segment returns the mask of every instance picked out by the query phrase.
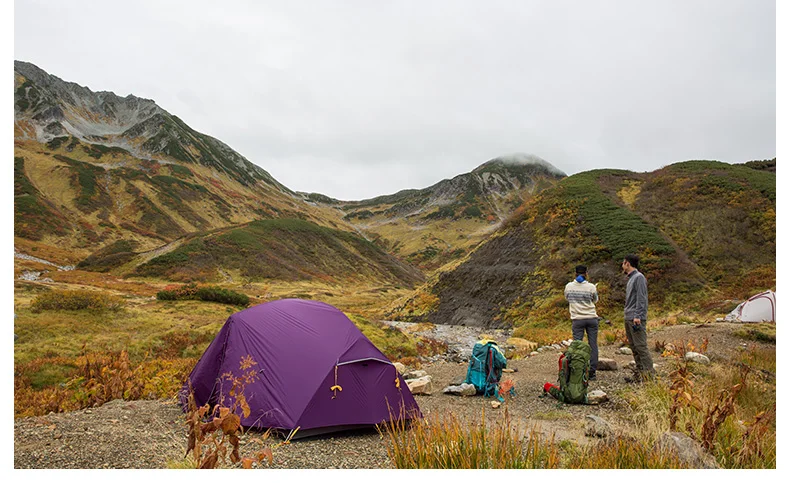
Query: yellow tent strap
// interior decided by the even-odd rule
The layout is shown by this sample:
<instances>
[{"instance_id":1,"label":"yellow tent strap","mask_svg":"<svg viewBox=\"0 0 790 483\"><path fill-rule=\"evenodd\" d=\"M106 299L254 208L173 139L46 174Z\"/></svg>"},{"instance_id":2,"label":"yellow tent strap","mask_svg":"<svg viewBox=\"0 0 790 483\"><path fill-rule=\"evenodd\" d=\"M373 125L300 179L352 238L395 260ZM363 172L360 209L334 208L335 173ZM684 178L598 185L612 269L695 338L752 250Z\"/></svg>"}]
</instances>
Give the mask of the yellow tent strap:
<instances>
[{"instance_id":1,"label":"yellow tent strap","mask_svg":"<svg viewBox=\"0 0 790 483\"><path fill-rule=\"evenodd\" d=\"M398 390L402 389L401 388L400 385L400 381L399 374L397 369L393 364L392 366L395 370L395 385Z\"/></svg>"},{"instance_id":2,"label":"yellow tent strap","mask_svg":"<svg viewBox=\"0 0 790 483\"><path fill-rule=\"evenodd\" d=\"M335 399L337 394L337 390L342 391L342 387L337 384L337 374L338 366L337 363L334 369L334 385L329 389L334 392L333 393L332 399Z\"/></svg>"}]
</instances>

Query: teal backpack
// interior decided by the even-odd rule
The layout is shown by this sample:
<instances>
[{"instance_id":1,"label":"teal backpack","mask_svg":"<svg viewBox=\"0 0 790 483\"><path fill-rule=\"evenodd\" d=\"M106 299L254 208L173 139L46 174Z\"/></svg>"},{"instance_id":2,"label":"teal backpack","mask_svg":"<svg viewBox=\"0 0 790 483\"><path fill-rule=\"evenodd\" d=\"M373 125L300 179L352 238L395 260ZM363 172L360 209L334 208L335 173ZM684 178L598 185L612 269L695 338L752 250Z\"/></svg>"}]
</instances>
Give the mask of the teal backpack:
<instances>
[{"instance_id":1,"label":"teal backpack","mask_svg":"<svg viewBox=\"0 0 790 483\"><path fill-rule=\"evenodd\" d=\"M474 346L470 360L465 383L474 385L478 394L482 394L487 397L493 396L501 399L498 395L498 385L502 375L502 369L506 367L507 363L506 359L494 341L486 341L480 340Z\"/></svg>"},{"instance_id":2,"label":"teal backpack","mask_svg":"<svg viewBox=\"0 0 790 483\"><path fill-rule=\"evenodd\" d=\"M572 404L587 404L588 377L590 365L591 349L589 345L585 342L580 340L574 340L559 360L558 382L559 388L552 386L548 391L561 402Z\"/></svg>"}]
</instances>

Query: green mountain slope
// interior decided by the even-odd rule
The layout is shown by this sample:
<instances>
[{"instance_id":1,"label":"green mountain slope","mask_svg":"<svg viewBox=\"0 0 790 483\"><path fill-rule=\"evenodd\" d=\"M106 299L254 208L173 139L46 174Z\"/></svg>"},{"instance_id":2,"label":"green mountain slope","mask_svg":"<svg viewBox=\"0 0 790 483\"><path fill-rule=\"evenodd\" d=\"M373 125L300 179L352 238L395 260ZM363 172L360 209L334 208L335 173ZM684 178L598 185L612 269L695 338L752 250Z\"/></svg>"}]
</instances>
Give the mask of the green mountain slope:
<instances>
[{"instance_id":1,"label":"green mountain slope","mask_svg":"<svg viewBox=\"0 0 790 483\"><path fill-rule=\"evenodd\" d=\"M588 265L591 281L597 283L601 299L598 315L618 321L621 314L625 282L618 263L626 253L634 252L642 257L642 270L649 279L651 315L731 297L743 297L762 289L775 288L775 174L723 163L695 162L678 163L652 173L636 173L618 170L597 170L572 175L528 201L506 225L454 269L438 273L413 296L394 305L389 317L479 326L549 327L569 323L563 292L564 284L571 280L574 266L581 263Z\"/></svg>"},{"instance_id":2,"label":"green mountain slope","mask_svg":"<svg viewBox=\"0 0 790 483\"><path fill-rule=\"evenodd\" d=\"M348 232L327 228L307 221L294 219L256 221L240 227L193 237L172 251L153 258L135 268L131 275L161 278L177 281L211 281L222 280L223 274L234 274L248 281L284 280L288 281L318 279L333 282L368 280L377 284L386 283L411 287L424 279L419 271L389 255L370 242ZM117 250L95 258L90 264L101 267L108 256L121 256Z\"/></svg>"}]
</instances>

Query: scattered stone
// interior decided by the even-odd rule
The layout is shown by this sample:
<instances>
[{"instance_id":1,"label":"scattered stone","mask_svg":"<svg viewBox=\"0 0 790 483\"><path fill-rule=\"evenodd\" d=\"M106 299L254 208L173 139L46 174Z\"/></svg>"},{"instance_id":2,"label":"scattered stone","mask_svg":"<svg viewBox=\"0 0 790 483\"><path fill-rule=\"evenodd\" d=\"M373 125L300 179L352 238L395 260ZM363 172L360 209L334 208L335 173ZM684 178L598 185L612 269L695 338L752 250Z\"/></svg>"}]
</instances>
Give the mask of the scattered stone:
<instances>
[{"instance_id":1,"label":"scattered stone","mask_svg":"<svg viewBox=\"0 0 790 483\"><path fill-rule=\"evenodd\" d=\"M443 389L443 393L464 396L472 396L476 395L476 388L471 384L463 383L459 385L454 385L448 386Z\"/></svg>"},{"instance_id":2,"label":"scattered stone","mask_svg":"<svg viewBox=\"0 0 790 483\"><path fill-rule=\"evenodd\" d=\"M546 348L547 347L543 346L537 349L538 354L539 353L542 352L546 350Z\"/></svg>"},{"instance_id":3,"label":"scattered stone","mask_svg":"<svg viewBox=\"0 0 790 483\"><path fill-rule=\"evenodd\" d=\"M671 343L668 343L664 345L664 350L668 352L675 352L676 350L676 349L675 345Z\"/></svg>"},{"instance_id":4,"label":"scattered stone","mask_svg":"<svg viewBox=\"0 0 790 483\"><path fill-rule=\"evenodd\" d=\"M606 393L601 390L595 390L588 392L587 399L588 397L588 404L595 405L608 401L608 397Z\"/></svg>"},{"instance_id":5,"label":"scattered stone","mask_svg":"<svg viewBox=\"0 0 790 483\"><path fill-rule=\"evenodd\" d=\"M538 351L534 351L530 353L529 356L535 356L539 354L539 352Z\"/></svg>"},{"instance_id":6,"label":"scattered stone","mask_svg":"<svg viewBox=\"0 0 790 483\"><path fill-rule=\"evenodd\" d=\"M393 364L399 374L403 375L406 371L407 369L405 365L399 362L394 362Z\"/></svg>"},{"instance_id":7,"label":"scattered stone","mask_svg":"<svg viewBox=\"0 0 790 483\"><path fill-rule=\"evenodd\" d=\"M616 351L618 354L631 355L633 354L632 350L628 347L621 347Z\"/></svg>"},{"instance_id":8,"label":"scattered stone","mask_svg":"<svg viewBox=\"0 0 790 483\"><path fill-rule=\"evenodd\" d=\"M503 371L501 372L506 373L511 373L518 372L516 371L518 370L509 368L505 368L501 370Z\"/></svg>"},{"instance_id":9,"label":"scattered stone","mask_svg":"<svg viewBox=\"0 0 790 483\"><path fill-rule=\"evenodd\" d=\"M598 361L597 370L604 371L614 371L618 370L618 365L616 361L612 359L604 358L599 358Z\"/></svg>"},{"instance_id":10,"label":"scattered stone","mask_svg":"<svg viewBox=\"0 0 790 483\"><path fill-rule=\"evenodd\" d=\"M586 415L585 421L586 425L585 432L585 436L592 437L605 438L611 436L613 431L610 425L606 420L594 415Z\"/></svg>"},{"instance_id":11,"label":"scattered stone","mask_svg":"<svg viewBox=\"0 0 790 483\"><path fill-rule=\"evenodd\" d=\"M427 375L416 379L410 379L406 380L407 385L412 393L415 395L420 394L425 395L429 395L433 392L432 377Z\"/></svg>"},{"instance_id":12,"label":"scattered stone","mask_svg":"<svg viewBox=\"0 0 790 483\"><path fill-rule=\"evenodd\" d=\"M63 435L62 434L60 431L55 431L53 434L53 438L57 440L61 439Z\"/></svg>"},{"instance_id":13,"label":"scattered stone","mask_svg":"<svg viewBox=\"0 0 790 483\"><path fill-rule=\"evenodd\" d=\"M498 409L501 405L501 403L500 402L495 400L496 401L491 401L491 407L494 409Z\"/></svg>"},{"instance_id":14,"label":"scattered stone","mask_svg":"<svg viewBox=\"0 0 790 483\"><path fill-rule=\"evenodd\" d=\"M418 379L427 376L427 372L423 370L415 370L408 372L404 375L404 379L408 380L411 379Z\"/></svg>"},{"instance_id":15,"label":"scattered stone","mask_svg":"<svg viewBox=\"0 0 790 483\"><path fill-rule=\"evenodd\" d=\"M451 380L450 385L454 386L458 386L465 383L466 379L465 375L461 375L456 377Z\"/></svg>"},{"instance_id":16,"label":"scattered stone","mask_svg":"<svg viewBox=\"0 0 790 483\"><path fill-rule=\"evenodd\" d=\"M562 345L569 347L572 341L573 340L564 340L566 341L562 341Z\"/></svg>"},{"instance_id":17,"label":"scattered stone","mask_svg":"<svg viewBox=\"0 0 790 483\"><path fill-rule=\"evenodd\" d=\"M692 468L703 469L716 469L718 466L713 456L705 452L701 445L683 433L675 432L666 432L661 435L656 445L660 449L673 451L677 454L680 460Z\"/></svg>"},{"instance_id":18,"label":"scattered stone","mask_svg":"<svg viewBox=\"0 0 790 483\"><path fill-rule=\"evenodd\" d=\"M702 354L695 352L686 352L685 357L684 355L685 360L701 364L708 365L710 364L710 359L706 356Z\"/></svg>"},{"instance_id":19,"label":"scattered stone","mask_svg":"<svg viewBox=\"0 0 790 483\"><path fill-rule=\"evenodd\" d=\"M91 409L87 409L83 412L86 414L92 414L92 410Z\"/></svg>"},{"instance_id":20,"label":"scattered stone","mask_svg":"<svg viewBox=\"0 0 790 483\"><path fill-rule=\"evenodd\" d=\"M563 348L563 346L559 344L553 344L551 347L552 349L557 350L562 350Z\"/></svg>"}]
</instances>

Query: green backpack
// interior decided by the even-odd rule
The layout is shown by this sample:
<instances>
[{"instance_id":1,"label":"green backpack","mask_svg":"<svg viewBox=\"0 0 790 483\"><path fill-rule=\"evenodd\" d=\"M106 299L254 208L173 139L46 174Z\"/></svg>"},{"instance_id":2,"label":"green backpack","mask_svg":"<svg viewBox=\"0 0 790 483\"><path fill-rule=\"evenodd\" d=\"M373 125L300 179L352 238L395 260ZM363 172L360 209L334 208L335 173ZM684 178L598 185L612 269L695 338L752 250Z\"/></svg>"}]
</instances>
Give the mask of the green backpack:
<instances>
[{"instance_id":1,"label":"green backpack","mask_svg":"<svg viewBox=\"0 0 790 483\"><path fill-rule=\"evenodd\" d=\"M560 402L575 404L587 404L588 375L590 366L591 348L586 342L579 340L574 340L565 352L560 358L559 365L559 372L558 376L559 388L558 394L555 395Z\"/></svg>"}]
</instances>

